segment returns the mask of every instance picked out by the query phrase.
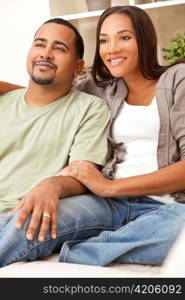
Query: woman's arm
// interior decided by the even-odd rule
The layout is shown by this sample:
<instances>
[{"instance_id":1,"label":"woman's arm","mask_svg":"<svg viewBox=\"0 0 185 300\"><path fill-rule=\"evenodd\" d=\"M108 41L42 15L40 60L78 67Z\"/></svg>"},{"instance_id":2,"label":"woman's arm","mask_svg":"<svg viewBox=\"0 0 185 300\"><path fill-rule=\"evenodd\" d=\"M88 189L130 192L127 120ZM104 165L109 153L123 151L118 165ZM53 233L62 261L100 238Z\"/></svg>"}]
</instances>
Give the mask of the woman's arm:
<instances>
[{"instance_id":1,"label":"woman's arm","mask_svg":"<svg viewBox=\"0 0 185 300\"><path fill-rule=\"evenodd\" d=\"M185 190L185 160L183 160L161 169L151 173L121 179L111 180L104 178L100 172L87 162L79 162L71 168L67 167L59 174L61 175L70 176L75 178L83 184L90 190L96 194L100 196L108 197L125 196L130 196L151 195L149 194L157 195L176 192L178 191Z\"/></svg>"},{"instance_id":2,"label":"woman's arm","mask_svg":"<svg viewBox=\"0 0 185 300\"><path fill-rule=\"evenodd\" d=\"M13 84L8 82L0 81L0 93L4 93L17 89L21 88L23 87L15 84Z\"/></svg>"}]
</instances>

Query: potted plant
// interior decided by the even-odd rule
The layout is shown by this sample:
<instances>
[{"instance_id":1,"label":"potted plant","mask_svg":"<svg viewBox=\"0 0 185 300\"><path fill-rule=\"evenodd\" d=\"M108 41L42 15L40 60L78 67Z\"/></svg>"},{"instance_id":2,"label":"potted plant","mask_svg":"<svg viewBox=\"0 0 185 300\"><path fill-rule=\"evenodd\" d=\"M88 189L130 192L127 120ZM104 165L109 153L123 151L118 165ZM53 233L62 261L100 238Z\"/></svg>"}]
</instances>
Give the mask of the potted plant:
<instances>
[{"instance_id":1,"label":"potted plant","mask_svg":"<svg viewBox=\"0 0 185 300\"><path fill-rule=\"evenodd\" d=\"M171 38L171 43L167 46L161 49L165 53L163 57L166 61L167 63L171 63L175 62L180 59L185 58L185 32L177 32L175 36Z\"/></svg>"},{"instance_id":2,"label":"potted plant","mask_svg":"<svg viewBox=\"0 0 185 300\"><path fill-rule=\"evenodd\" d=\"M111 0L86 0L87 6L89 11L99 10L103 10L109 8L111 5Z\"/></svg>"}]
</instances>

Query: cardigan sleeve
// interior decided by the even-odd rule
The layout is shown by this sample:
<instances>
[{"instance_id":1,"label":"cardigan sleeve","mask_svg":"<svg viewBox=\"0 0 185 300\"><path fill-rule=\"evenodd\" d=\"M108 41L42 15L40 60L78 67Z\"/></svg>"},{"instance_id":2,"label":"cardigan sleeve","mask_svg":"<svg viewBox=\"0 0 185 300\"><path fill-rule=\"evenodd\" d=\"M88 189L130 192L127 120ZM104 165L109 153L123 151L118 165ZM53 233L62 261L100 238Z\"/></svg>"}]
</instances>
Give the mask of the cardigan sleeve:
<instances>
[{"instance_id":1,"label":"cardigan sleeve","mask_svg":"<svg viewBox=\"0 0 185 300\"><path fill-rule=\"evenodd\" d=\"M180 64L175 66L174 70L173 79L173 83L172 81L173 87L172 93L173 102L172 106L170 110L170 114L171 124L173 135L178 144L180 155L180 160L184 160L185 158L185 64Z\"/></svg>"}]
</instances>

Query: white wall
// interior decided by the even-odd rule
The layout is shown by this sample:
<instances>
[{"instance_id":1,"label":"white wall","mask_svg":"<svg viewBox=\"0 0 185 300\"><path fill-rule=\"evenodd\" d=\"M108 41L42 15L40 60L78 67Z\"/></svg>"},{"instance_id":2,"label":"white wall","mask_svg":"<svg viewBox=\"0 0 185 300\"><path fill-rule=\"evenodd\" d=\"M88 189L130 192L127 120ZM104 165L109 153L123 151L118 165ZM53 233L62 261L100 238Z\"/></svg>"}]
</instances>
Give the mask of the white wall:
<instances>
[{"instance_id":1,"label":"white wall","mask_svg":"<svg viewBox=\"0 0 185 300\"><path fill-rule=\"evenodd\" d=\"M26 59L28 50L31 45L34 33L41 24L45 21L50 18L49 5L49 0L0 0L0 35L1 39L0 52L0 80L7 81L23 85L27 85L28 79L26 68Z\"/></svg>"}]
</instances>

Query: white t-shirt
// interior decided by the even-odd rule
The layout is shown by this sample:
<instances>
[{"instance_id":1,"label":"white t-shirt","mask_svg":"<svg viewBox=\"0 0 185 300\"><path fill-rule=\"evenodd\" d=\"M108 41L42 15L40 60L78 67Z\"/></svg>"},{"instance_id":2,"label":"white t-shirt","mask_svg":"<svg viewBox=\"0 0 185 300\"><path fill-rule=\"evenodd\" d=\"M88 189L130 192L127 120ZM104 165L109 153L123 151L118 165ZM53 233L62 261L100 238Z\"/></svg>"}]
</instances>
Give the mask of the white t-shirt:
<instances>
[{"instance_id":1,"label":"white t-shirt","mask_svg":"<svg viewBox=\"0 0 185 300\"><path fill-rule=\"evenodd\" d=\"M155 96L150 105L146 106L142 106L130 105L125 101L118 114L113 126L113 136L116 142L123 142L126 148L127 153L123 162L116 165L115 179L124 178L153 172L158 170L157 155L157 151L160 123L156 99ZM152 195L147 195L154 199L166 203L170 203L174 202L174 198L169 194L160 196Z\"/></svg>"}]
</instances>

